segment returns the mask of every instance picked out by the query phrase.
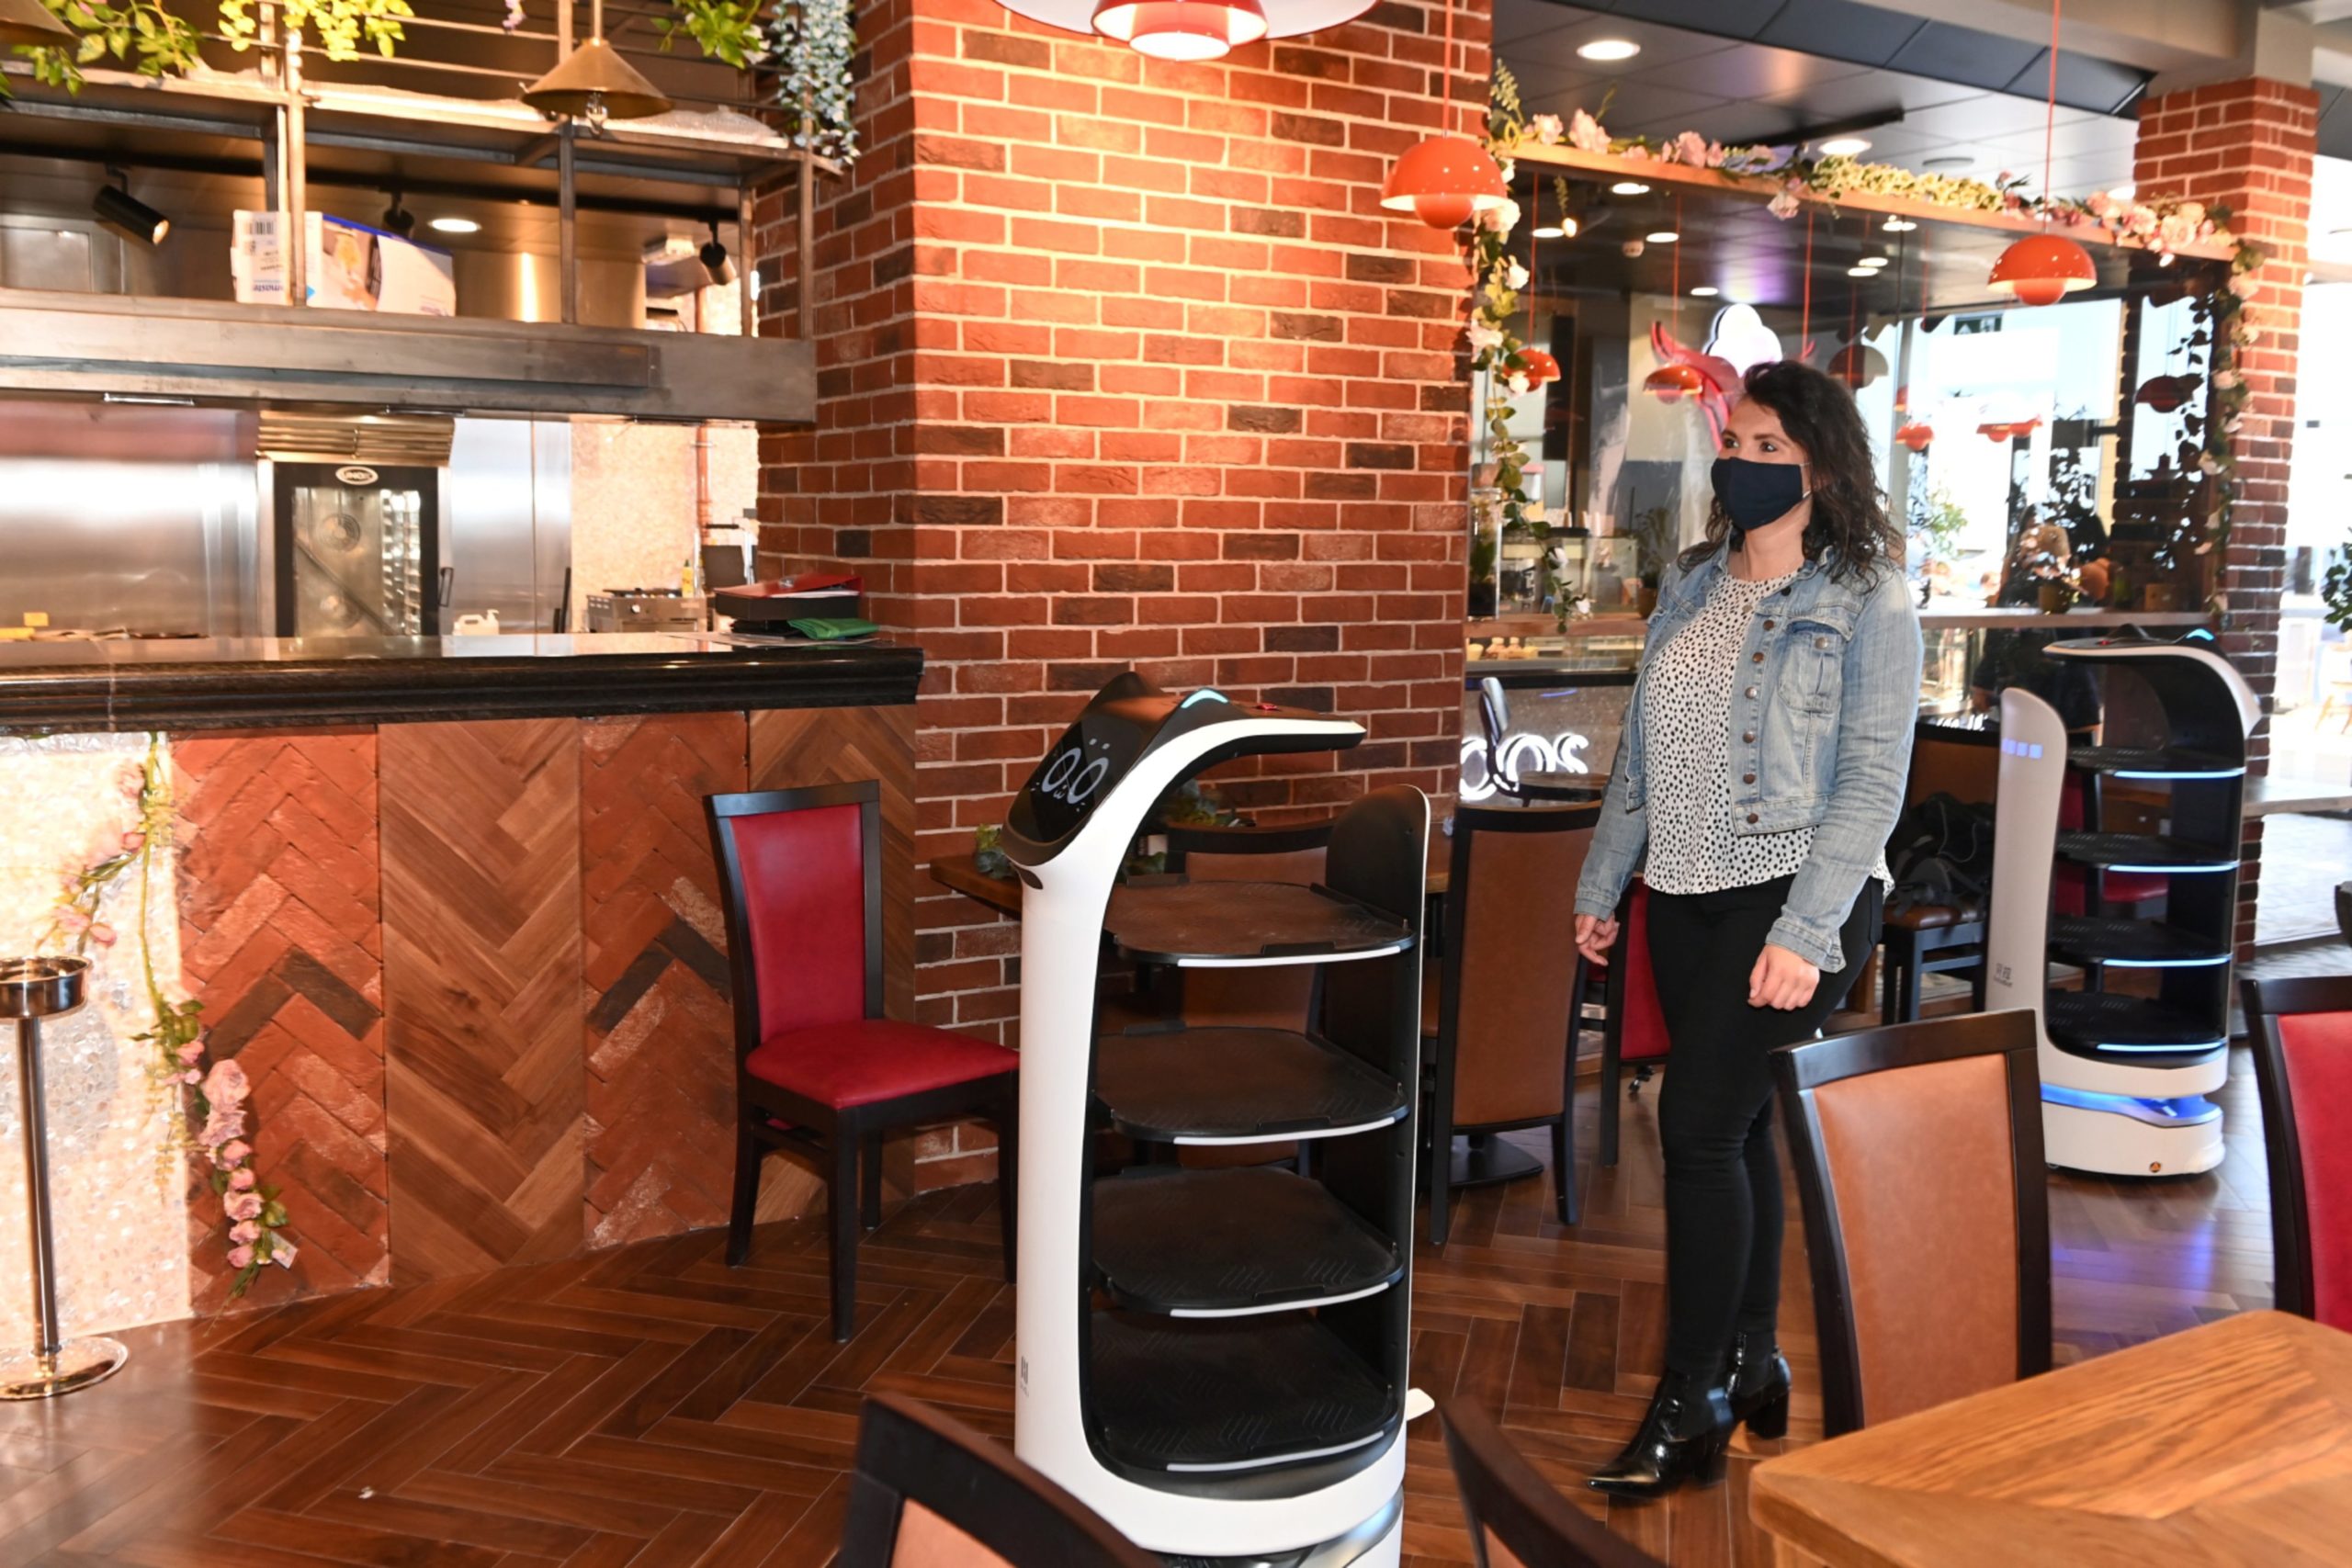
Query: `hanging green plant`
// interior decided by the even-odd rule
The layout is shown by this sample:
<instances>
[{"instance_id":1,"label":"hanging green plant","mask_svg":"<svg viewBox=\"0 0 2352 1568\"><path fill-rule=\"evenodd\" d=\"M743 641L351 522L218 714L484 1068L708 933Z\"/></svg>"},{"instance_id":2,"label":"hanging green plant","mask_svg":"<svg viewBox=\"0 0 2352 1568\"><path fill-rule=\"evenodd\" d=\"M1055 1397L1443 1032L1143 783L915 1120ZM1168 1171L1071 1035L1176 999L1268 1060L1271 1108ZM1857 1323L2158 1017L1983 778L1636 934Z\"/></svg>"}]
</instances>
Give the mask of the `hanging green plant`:
<instances>
[{"instance_id":1,"label":"hanging green plant","mask_svg":"<svg viewBox=\"0 0 2352 1568\"><path fill-rule=\"evenodd\" d=\"M653 25L662 39L662 49L669 51L681 33L692 39L705 57L717 59L743 70L764 59L769 50L761 17L762 0L673 0L678 17L655 20Z\"/></svg>"},{"instance_id":2,"label":"hanging green plant","mask_svg":"<svg viewBox=\"0 0 2352 1568\"><path fill-rule=\"evenodd\" d=\"M350 61L359 56L363 40L383 57L392 57L395 44L405 39L400 20L415 15L407 0L277 0L280 28L315 40L330 61ZM258 25L251 11L252 0L219 0L222 31L232 48L243 53L258 39Z\"/></svg>"},{"instance_id":3,"label":"hanging green plant","mask_svg":"<svg viewBox=\"0 0 2352 1568\"><path fill-rule=\"evenodd\" d=\"M127 0L119 6L98 0L42 0L51 12L83 35L75 46L17 47L16 52L30 61L37 82L77 93L83 82L83 68L110 57L139 74L156 78L185 73L197 62L201 39L193 27L153 0ZM9 96L5 76L0 78L0 97Z\"/></svg>"},{"instance_id":4,"label":"hanging green plant","mask_svg":"<svg viewBox=\"0 0 2352 1568\"><path fill-rule=\"evenodd\" d=\"M854 80L851 69L857 41L848 0L798 0L795 5L778 6L772 30L772 51L783 69L777 97L787 112L786 128L793 144L846 165L854 163L861 150L853 117Z\"/></svg>"}]
</instances>

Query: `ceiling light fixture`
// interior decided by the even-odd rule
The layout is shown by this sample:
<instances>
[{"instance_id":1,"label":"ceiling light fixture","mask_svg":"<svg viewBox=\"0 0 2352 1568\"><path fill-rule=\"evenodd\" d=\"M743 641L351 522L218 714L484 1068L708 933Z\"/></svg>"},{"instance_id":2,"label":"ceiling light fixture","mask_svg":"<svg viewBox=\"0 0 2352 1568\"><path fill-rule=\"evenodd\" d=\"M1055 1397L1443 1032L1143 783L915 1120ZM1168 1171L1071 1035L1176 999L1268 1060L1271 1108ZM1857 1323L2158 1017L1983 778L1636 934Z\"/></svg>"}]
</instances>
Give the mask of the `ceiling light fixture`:
<instances>
[{"instance_id":1,"label":"ceiling light fixture","mask_svg":"<svg viewBox=\"0 0 2352 1568\"><path fill-rule=\"evenodd\" d=\"M1918 226L1915 221L1895 217L1888 217L1883 225L1883 231L1888 232L1902 233L1916 231Z\"/></svg>"},{"instance_id":2,"label":"ceiling light fixture","mask_svg":"<svg viewBox=\"0 0 2352 1568\"><path fill-rule=\"evenodd\" d=\"M434 231L444 233L456 234L470 234L480 231L481 225L474 220L459 217L437 217L428 220L427 226Z\"/></svg>"},{"instance_id":3,"label":"ceiling light fixture","mask_svg":"<svg viewBox=\"0 0 2352 1568\"><path fill-rule=\"evenodd\" d=\"M399 187L393 187L388 193L390 204L381 216L380 222L384 229L403 238L413 235L416 220L414 215L402 206Z\"/></svg>"},{"instance_id":4,"label":"ceiling light fixture","mask_svg":"<svg viewBox=\"0 0 2352 1568\"><path fill-rule=\"evenodd\" d=\"M1701 298L1716 298L1720 293L1720 289L1714 286L1700 285L1690 290L1691 296Z\"/></svg>"},{"instance_id":5,"label":"ceiling light fixture","mask_svg":"<svg viewBox=\"0 0 2352 1568\"><path fill-rule=\"evenodd\" d=\"M1857 265L1847 269L1847 276L1858 278L1869 278L1877 276L1877 268L1860 265Z\"/></svg>"},{"instance_id":6,"label":"ceiling light fixture","mask_svg":"<svg viewBox=\"0 0 2352 1568\"><path fill-rule=\"evenodd\" d=\"M1535 226L1531 231L1531 236L1536 239L1559 239L1567 237L1567 231L1558 223Z\"/></svg>"},{"instance_id":7,"label":"ceiling light fixture","mask_svg":"<svg viewBox=\"0 0 2352 1568\"><path fill-rule=\"evenodd\" d=\"M1674 243L1679 241L1680 236L1678 231L1669 229L1649 231L1645 236L1647 242L1659 244Z\"/></svg>"},{"instance_id":8,"label":"ceiling light fixture","mask_svg":"<svg viewBox=\"0 0 2352 1568\"><path fill-rule=\"evenodd\" d=\"M1003 0L1006 10L1060 30L1110 38L1150 57L1183 61L1200 61L1222 58L1235 48L1261 39L1295 37L1350 23L1371 8L1372 0Z\"/></svg>"},{"instance_id":9,"label":"ceiling light fixture","mask_svg":"<svg viewBox=\"0 0 2352 1568\"><path fill-rule=\"evenodd\" d=\"M1948 154L1927 158L1922 161L1922 167L1931 170L1953 170L1972 167L1975 161L1972 156Z\"/></svg>"},{"instance_id":10,"label":"ceiling light fixture","mask_svg":"<svg viewBox=\"0 0 2352 1568\"><path fill-rule=\"evenodd\" d=\"M1862 257L1857 264L1860 267L1874 270L1882 268L1889 265L1890 258L1883 255Z\"/></svg>"},{"instance_id":11,"label":"ceiling light fixture","mask_svg":"<svg viewBox=\"0 0 2352 1568\"><path fill-rule=\"evenodd\" d=\"M1604 38L1592 40L1578 47L1575 52L1584 60L1600 62L1615 62L1632 58L1641 53L1641 45L1634 40L1619 38Z\"/></svg>"},{"instance_id":12,"label":"ceiling light fixture","mask_svg":"<svg viewBox=\"0 0 2352 1568\"><path fill-rule=\"evenodd\" d=\"M1829 139L1818 144L1818 149L1823 154L1832 156L1854 156L1869 150L1872 144L1868 139L1857 136L1842 136Z\"/></svg>"},{"instance_id":13,"label":"ceiling light fixture","mask_svg":"<svg viewBox=\"0 0 2352 1568\"><path fill-rule=\"evenodd\" d=\"M714 286L724 286L733 283L738 276L737 269L719 238L717 222L710 224L710 239L699 248L698 258L707 272Z\"/></svg>"},{"instance_id":14,"label":"ceiling light fixture","mask_svg":"<svg viewBox=\"0 0 2352 1568\"><path fill-rule=\"evenodd\" d=\"M673 107L672 101L606 41L602 29L603 0L594 0L591 38L560 58L556 65L523 93L523 101L550 117L584 119L594 130L609 118L639 118L666 113Z\"/></svg>"},{"instance_id":15,"label":"ceiling light fixture","mask_svg":"<svg viewBox=\"0 0 2352 1568\"><path fill-rule=\"evenodd\" d=\"M1996 292L2008 293L2027 307L2057 303L2068 293L2093 287L2098 281L2096 266L2088 252L2075 241L2050 232L2049 198L2060 36L2061 2L2052 0L2052 23L2045 128L2042 231L2012 243L1997 259L1988 277L1988 286Z\"/></svg>"},{"instance_id":16,"label":"ceiling light fixture","mask_svg":"<svg viewBox=\"0 0 2352 1568\"><path fill-rule=\"evenodd\" d=\"M0 0L0 48L78 46L80 36L38 0Z\"/></svg>"},{"instance_id":17,"label":"ceiling light fixture","mask_svg":"<svg viewBox=\"0 0 2352 1568\"><path fill-rule=\"evenodd\" d=\"M171 220L130 194L128 175L120 167L105 165L105 174L112 183L100 187L93 198L93 210L105 227L130 241L151 246L158 244L169 234Z\"/></svg>"},{"instance_id":18,"label":"ceiling light fixture","mask_svg":"<svg viewBox=\"0 0 2352 1568\"><path fill-rule=\"evenodd\" d=\"M1499 166L1484 147L1468 137L1443 130L1414 145L1393 165L1385 182L1380 204L1385 210L1408 212L1433 230L1451 231L1479 213L1501 207L1509 198ZM1445 0L1445 28L1441 66L1443 86L1441 128L1453 124L1453 0ZM1354 0L1332 0L1332 4L1352 4Z\"/></svg>"},{"instance_id":19,"label":"ceiling light fixture","mask_svg":"<svg viewBox=\"0 0 2352 1568\"><path fill-rule=\"evenodd\" d=\"M1630 180L1615 182L1609 187L1611 194L1620 196L1630 197L1648 194L1652 187L1646 184Z\"/></svg>"}]
</instances>

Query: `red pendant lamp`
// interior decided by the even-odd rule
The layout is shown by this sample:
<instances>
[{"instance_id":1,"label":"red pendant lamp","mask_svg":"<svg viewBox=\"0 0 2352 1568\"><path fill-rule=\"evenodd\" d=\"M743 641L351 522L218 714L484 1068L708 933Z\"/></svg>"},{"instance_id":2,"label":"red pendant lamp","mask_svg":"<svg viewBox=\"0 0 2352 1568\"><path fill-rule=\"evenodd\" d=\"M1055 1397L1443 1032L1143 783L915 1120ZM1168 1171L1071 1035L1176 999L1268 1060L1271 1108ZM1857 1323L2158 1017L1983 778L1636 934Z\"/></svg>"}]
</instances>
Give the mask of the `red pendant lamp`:
<instances>
[{"instance_id":1,"label":"red pendant lamp","mask_svg":"<svg viewBox=\"0 0 2352 1568\"><path fill-rule=\"evenodd\" d=\"M1926 450L1934 440L1934 430L1930 424L1915 421L1905 424L1896 434L1894 439L1916 454Z\"/></svg>"},{"instance_id":2,"label":"red pendant lamp","mask_svg":"<svg viewBox=\"0 0 2352 1568\"><path fill-rule=\"evenodd\" d=\"M1535 297L1541 275L1537 272L1538 244L1535 232L1539 225L1530 224L1529 280L1527 289L1527 344L1506 361L1507 371L1525 377L1532 389L1561 380L1562 370L1555 355L1532 345L1535 322ZM1530 207L1531 217L1536 215L1541 203L1541 180L1536 183Z\"/></svg>"},{"instance_id":3,"label":"red pendant lamp","mask_svg":"<svg viewBox=\"0 0 2352 1568\"><path fill-rule=\"evenodd\" d=\"M1897 389L1894 408L1900 424L1894 438L1914 454L1924 452L1933 442L1935 434L1931 424L1912 417L1909 402L1909 387L1905 385ZM1930 271L1923 237L1923 252L1920 275L1920 316L1923 321L1928 316ZM1904 233L1897 266L1898 274L1907 259L1908 231Z\"/></svg>"},{"instance_id":4,"label":"red pendant lamp","mask_svg":"<svg viewBox=\"0 0 2352 1568\"><path fill-rule=\"evenodd\" d=\"M1644 389L1668 406L1686 397L1701 397L1709 382L1695 366L1678 361L1654 368L1645 378ZM1673 340L1679 345L1679 318L1681 291L1679 288L1679 263L1680 248L1679 240L1675 244L1670 276ZM1679 196L1676 201L1676 230L1679 235L1682 227Z\"/></svg>"},{"instance_id":5,"label":"red pendant lamp","mask_svg":"<svg viewBox=\"0 0 2352 1568\"><path fill-rule=\"evenodd\" d=\"M1222 58L1234 48L1263 39L1296 37L1342 25L1370 10L1373 0L1002 0L1007 10L1052 28L1115 39L1148 56L1178 61L1201 61Z\"/></svg>"},{"instance_id":6,"label":"red pendant lamp","mask_svg":"<svg viewBox=\"0 0 2352 1568\"><path fill-rule=\"evenodd\" d=\"M2061 0L2052 0L2052 21L2045 133L2045 166L2042 190L2044 231L2015 242L1996 259L1987 284L1996 292L2010 294L2026 306L2042 306L2059 302L2068 293L2094 287L2098 279L2090 254L2075 241L2048 231L2052 149L2059 50Z\"/></svg>"},{"instance_id":7,"label":"red pendant lamp","mask_svg":"<svg viewBox=\"0 0 2352 1568\"><path fill-rule=\"evenodd\" d=\"M1410 213L1433 229L1451 231L1480 213L1499 207L1509 198L1499 168L1482 145L1466 136L1442 131L1412 146L1392 167L1382 190L1381 206L1387 210ZM1452 92L1453 80L1453 0L1447 0L1442 71L1444 84L1442 126L1453 124Z\"/></svg>"}]
</instances>

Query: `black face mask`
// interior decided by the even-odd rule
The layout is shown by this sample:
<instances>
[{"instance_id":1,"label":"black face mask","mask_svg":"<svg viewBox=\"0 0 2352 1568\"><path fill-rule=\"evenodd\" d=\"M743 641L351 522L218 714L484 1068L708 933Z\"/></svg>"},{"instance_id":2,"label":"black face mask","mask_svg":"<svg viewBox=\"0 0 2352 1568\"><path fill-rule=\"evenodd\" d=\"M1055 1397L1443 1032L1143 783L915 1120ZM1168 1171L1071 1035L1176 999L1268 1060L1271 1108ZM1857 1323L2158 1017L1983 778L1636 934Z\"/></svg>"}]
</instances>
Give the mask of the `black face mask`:
<instances>
[{"instance_id":1,"label":"black face mask","mask_svg":"<svg viewBox=\"0 0 2352 1568\"><path fill-rule=\"evenodd\" d=\"M1765 463L1724 456L1712 465L1713 490L1729 521L1729 543L1735 549L1742 547L1747 531L1768 525L1785 515L1808 495L1803 465Z\"/></svg>"}]
</instances>

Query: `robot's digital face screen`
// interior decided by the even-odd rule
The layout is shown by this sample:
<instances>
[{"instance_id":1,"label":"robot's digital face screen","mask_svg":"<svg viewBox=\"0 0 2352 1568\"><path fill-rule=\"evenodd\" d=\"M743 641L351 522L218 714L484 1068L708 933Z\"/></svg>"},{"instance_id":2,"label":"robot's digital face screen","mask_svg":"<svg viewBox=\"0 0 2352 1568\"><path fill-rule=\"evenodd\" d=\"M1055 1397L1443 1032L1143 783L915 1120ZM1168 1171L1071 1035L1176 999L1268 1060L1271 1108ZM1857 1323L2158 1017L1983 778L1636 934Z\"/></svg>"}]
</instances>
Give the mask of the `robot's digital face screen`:
<instances>
[{"instance_id":1,"label":"robot's digital face screen","mask_svg":"<svg viewBox=\"0 0 2352 1568\"><path fill-rule=\"evenodd\" d=\"M1114 712L1090 712L1064 734L1035 770L1015 803L1011 827L1023 837L1038 843L1057 842L1076 830L1121 778L1141 750L1150 731Z\"/></svg>"}]
</instances>

